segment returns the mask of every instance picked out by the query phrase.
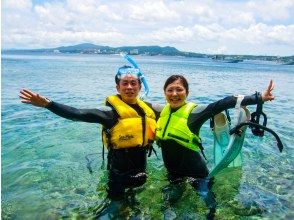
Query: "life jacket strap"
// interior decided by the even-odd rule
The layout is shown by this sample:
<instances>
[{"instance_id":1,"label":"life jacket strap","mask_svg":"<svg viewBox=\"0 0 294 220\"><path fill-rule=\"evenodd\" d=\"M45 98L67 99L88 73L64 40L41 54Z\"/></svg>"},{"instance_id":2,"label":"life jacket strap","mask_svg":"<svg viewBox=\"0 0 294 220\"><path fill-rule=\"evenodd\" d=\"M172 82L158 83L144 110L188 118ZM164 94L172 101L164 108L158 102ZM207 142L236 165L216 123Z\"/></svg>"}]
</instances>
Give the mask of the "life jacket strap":
<instances>
[{"instance_id":1,"label":"life jacket strap","mask_svg":"<svg viewBox=\"0 0 294 220\"><path fill-rule=\"evenodd\" d=\"M205 159L206 161L207 159L204 153L204 149L202 143L202 141L200 137L198 138L194 137L193 139L193 143L197 145L199 148L201 152L201 153Z\"/></svg>"},{"instance_id":2,"label":"life jacket strap","mask_svg":"<svg viewBox=\"0 0 294 220\"><path fill-rule=\"evenodd\" d=\"M204 150L201 139L200 138L200 143L199 141L197 146L199 147L199 148L201 152L201 153L205 159L206 161L207 159L205 155Z\"/></svg>"},{"instance_id":3,"label":"life jacket strap","mask_svg":"<svg viewBox=\"0 0 294 220\"><path fill-rule=\"evenodd\" d=\"M107 142L108 147L111 147L109 140L110 140L110 130L105 128L103 128L102 131L102 138L103 136L103 132L105 132L108 143ZM105 168L104 167L105 156L104 158L105 148L104 141L102 141L102 160L103 158L101 168Z\"/></svg>"}]
</instances>

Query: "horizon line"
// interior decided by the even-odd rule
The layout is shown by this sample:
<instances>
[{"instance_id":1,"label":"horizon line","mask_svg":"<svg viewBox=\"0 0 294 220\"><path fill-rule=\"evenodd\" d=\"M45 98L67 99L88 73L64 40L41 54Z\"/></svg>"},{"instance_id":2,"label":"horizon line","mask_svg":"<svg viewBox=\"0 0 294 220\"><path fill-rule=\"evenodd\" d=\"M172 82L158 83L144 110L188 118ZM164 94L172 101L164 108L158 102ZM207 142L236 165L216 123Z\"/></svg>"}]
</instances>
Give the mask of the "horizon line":
<instances>
[{"instance_id":1,"label":"horizon line","mask_svg":"<svg viewBox=\"0 0 294 220\"><path fill-rule=\"evenodd\" d=\"M198 52L184 51L180 50L173 46L167 45L168 46L152 45L146 45L128 46L130 45L118 46L100 45L92 43L87 42L85 43L78 43L65 46L63 45L55 47L39 48L2 48L3 45L1 45L1 52L4 51L23 50L34 50L51 49L55 49L61 47L65 47L76 46L84 44L89 44L97 46L110 47L114 48L125 47L152 47L157 46L162 48L167 47L171 47L176 49L180 51L180 52L189 53L193 53L205 55L216 55L241 56L268 56L285 57L289 57L294 56L294 54L290 55L284 55L278 54L272 55L274 54L269 55L263 54L246 54L228 53L230 52L222 53L212 53Z\"/></svg>"}]
</instances>

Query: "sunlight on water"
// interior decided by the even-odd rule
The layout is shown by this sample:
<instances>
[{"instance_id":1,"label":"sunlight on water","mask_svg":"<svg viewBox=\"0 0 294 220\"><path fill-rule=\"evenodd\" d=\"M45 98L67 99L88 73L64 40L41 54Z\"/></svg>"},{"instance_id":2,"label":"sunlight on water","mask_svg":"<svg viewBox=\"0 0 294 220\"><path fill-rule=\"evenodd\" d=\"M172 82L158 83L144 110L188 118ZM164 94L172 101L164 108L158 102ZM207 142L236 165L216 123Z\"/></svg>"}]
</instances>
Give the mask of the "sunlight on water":
<instances>
[{"instance_id":1,"label":"sunlight on water","mask_svg":"<svg viewBox=\"0 0 294 220\"><path fill-rule=\"evenodd\" d=\"M2 219L32 219L89 218L93 217L93 210L99 206L105 198L107 180L106 169L101 169L102 159L101 129L100 125L73 122L60 118L44 109L34 108L20 103L18 97L19 89L26 87L38 92L55 101L81 108L95 108L103 105L105 97L115 93L114 75L119 67L126 64L120 56L68 55L4 55L2 57L2 196ZM275 89L276 101L264 104L264 111L268 116L268 126L276 131L280 136L285 148L281 155L278 150L274 138L267 133L263 138L255 137L247 130L245 143L242 150L244 163L243 168L228 168L216 176L213 188L218 204L215 219L293 219L294 184L293 149L293 100L294 70L293 66L280 65L245 61L237 64L215 63L208 59L197 59L173 57L149 57L137 56L136 60L147 77L151 91L147 101L154 103L165 103L162 89L165 79L171 74L183 74L189 79L190 85L189 100L205 104L215 101L227 95L238 94L252 94L256 91L263 91L271 78L278 84ZM130 216L147 219L194 219L204 219L208 209L195 191L188 185L181 200L169 209L164 208L162 190L168 183L165 176L166 172L161 159L160 151L156 146L158 158L153 154L148 160L148 180L144 187L136 193L136 203L125 204L120 214L126 218ZM206 154L208 158L208 166L212 168L212 135L207 122L201 130ZM94 172L90 174L86 166L86 157L92 153L91 159ZM249 106L252 113L256 107Z\"/></svg>"}]
</instances>

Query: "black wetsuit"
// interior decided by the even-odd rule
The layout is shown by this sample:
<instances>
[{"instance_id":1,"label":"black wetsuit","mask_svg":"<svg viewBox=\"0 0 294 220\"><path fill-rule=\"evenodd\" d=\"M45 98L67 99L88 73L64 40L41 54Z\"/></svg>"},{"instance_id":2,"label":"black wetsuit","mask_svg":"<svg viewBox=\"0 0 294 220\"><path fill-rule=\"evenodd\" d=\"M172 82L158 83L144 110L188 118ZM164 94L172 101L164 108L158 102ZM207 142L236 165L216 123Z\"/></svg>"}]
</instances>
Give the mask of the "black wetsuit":
<instances>
[{"instance_id":1,"label":"black wetsuit","mask_svg":"<svg viewBox=\"0 0 294 220\"><path fill-rule=\"evenodd\" d=\"M146 172L146 163L149 146L142 147L119 149L110 149L108 155L108 166L109 172L108 193L108 197L112 199L122 199L125 193L125 189L131 187L135 187L143 185L146 181L146 175L143 174ZM113 108L109 106L105 106L101 109L79 109L75 108L55 102L51 102L47 109L56 114L60 116L71 120L92 123L98 123L103 125L106 129L110 129L117 124L119 115L117 113ZM144 117L144 111L136 104L130 105L140 116Z\"/></svg>"}]
</instances>

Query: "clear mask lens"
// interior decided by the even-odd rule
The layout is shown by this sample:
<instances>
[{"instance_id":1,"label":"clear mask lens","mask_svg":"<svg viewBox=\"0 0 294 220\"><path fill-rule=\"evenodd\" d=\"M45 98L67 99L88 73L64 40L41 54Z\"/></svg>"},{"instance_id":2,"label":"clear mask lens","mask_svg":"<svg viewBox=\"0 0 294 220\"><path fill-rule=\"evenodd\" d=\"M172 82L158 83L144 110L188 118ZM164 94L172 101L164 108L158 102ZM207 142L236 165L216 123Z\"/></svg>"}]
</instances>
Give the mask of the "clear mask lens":
<instances>
[{"instance_id":1,"label":"clear mask lens","mask_svg":"<svg viewBox=\"0 0 294 220\"><path fill-rule=\"evenodd\" d=\"M128 75L134 76L134 77L138 78L140 73L139 69L133 68L129 67L131 68L121 68L119 69L117 75L119 79L120 77L120 79Z\"/></svg>"}]
</instances>

